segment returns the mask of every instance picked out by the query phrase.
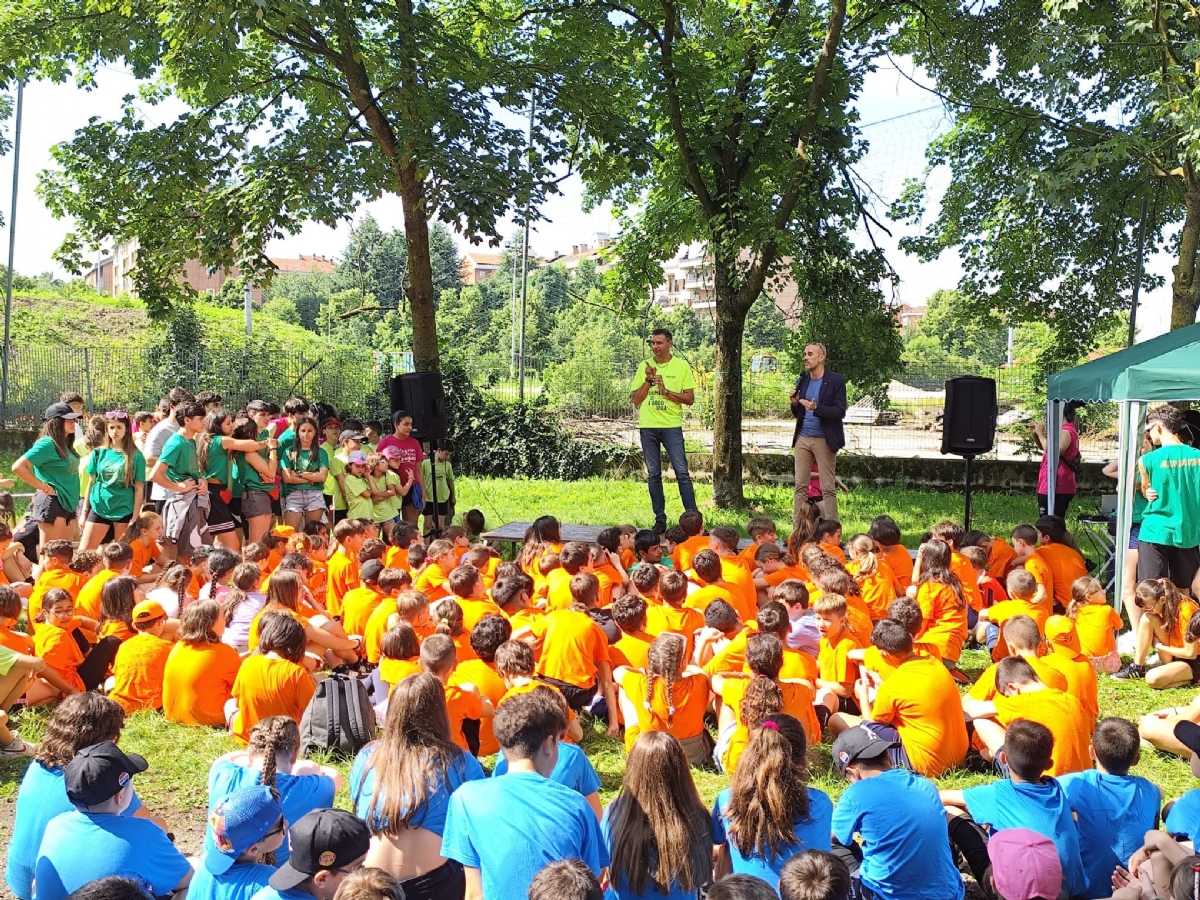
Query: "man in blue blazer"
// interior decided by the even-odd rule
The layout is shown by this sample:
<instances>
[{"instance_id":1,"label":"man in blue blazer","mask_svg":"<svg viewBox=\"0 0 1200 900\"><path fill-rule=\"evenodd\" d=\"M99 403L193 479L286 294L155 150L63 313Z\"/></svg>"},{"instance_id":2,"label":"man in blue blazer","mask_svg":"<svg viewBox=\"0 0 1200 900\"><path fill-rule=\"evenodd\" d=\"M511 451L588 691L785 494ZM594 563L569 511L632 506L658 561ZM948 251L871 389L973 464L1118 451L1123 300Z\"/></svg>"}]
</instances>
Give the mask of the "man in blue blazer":
<instances>
[{"instance_id":1,"label":"man in blue blazer","mask_svg":"<svg viewBox=\"0 0 1200 900\"><path fill-rule=\"evenodd\" d=\"M821 504L823 518L837 519L836 470L836 453L845 446L843 420L847 410L846 383L842 376L825 368L826 350L822 343L810 343L804 349L803 362L806 373L799 378L790 398L792 414L797 418L793 439L795 458L795 483L793 525L798 526L804 506L808 501L808 488L814 459L817 466L822 498Z\"/></svg>"}]
</instances>

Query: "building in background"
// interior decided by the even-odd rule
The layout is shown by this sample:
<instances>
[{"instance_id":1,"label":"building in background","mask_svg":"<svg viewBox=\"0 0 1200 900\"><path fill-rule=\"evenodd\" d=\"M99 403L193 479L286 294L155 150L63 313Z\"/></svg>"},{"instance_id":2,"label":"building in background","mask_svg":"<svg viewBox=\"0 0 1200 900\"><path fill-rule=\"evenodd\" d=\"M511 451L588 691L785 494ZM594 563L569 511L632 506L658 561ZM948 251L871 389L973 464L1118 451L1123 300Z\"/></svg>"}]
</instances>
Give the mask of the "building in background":
<instances>
[{"instance_id":1,"label":"building in background","mask_svg":"<svg viewBox=\"0 0 1200 900\"><path fill-rule=\"evenodd\" d=\"M486 252L480 250L472 249L463 254L460 264L461 281L463 285L475 285L494 277L500 270L503 260L502 254Z\"/></svg>"},{"instance_id":2,"label":"building in background","mask_svg":"<svg viewBox=\"0 0 1200 900\"><path fill-rule=\"evenodd\" d=\"M908 332L914 329L927 312L927 306L915 306L903 304L896 309L896 318L898 327L903 331Z\"/></svg>"},{"instance_id":3,"label":"building in background","mask_svg":"<svg viewBox=\"0 0 1200 900\"><path fill-rule=\"evenodd\" d=\"M669 312L684 305L698 314L712 315L716 304L716 295L712 274L712 258L705 242L693 242L679 247L674 257L663 263L664 282L651 291L650 299ZM764 285L763 295L784 314L788 327L796 327L802 304L795 281L789 275L775 285Z\"/></svg>"}]
</instances>

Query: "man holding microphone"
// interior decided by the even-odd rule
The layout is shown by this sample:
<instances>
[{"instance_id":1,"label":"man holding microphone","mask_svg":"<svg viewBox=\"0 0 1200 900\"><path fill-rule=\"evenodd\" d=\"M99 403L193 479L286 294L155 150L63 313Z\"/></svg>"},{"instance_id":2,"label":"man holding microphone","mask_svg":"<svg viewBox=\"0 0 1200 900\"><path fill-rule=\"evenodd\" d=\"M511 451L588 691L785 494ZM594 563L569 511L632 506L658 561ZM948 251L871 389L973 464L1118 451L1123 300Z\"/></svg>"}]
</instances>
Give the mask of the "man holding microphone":
<instances>
[{"instance_id":1,"label":"man holding microphone","mask_svg":"<svg viewBox=\"0 0 1200 900\"><path fill-rule=\"evenodd\" d=\"M695 381L690 365L683 359L672 356L673 337L669 329L654 329L649 342L654 360L640 363L632 383L632 402L639 409L638 421L641 443L645 460L648 484L655 520L654 531L664 533L667 525L662 477L661 449L665 448L676 477L684 511L697 509L694 491L686 457L682 428L683 407L694 404Z\"/></svg>"},{"instance_id":2,"label":"man holding microphone","mask_svg":"<svg viewBox=\"0 0 1200 900\"><path fill-rule=\"evenodd\" d=\"M822 516L829 519L837 519L836 453L845 446L843 422L847 409L846 384L842 376L825 368L826 350L823 344L813 342L805 346L803 357L804 375L799 378L790 398L791 412L797 419L793 437L795 457L795 483L793 525L798 526L802 509L808 501L808 487L815 458L822 497Z\"/></svg>"}]
</instances>

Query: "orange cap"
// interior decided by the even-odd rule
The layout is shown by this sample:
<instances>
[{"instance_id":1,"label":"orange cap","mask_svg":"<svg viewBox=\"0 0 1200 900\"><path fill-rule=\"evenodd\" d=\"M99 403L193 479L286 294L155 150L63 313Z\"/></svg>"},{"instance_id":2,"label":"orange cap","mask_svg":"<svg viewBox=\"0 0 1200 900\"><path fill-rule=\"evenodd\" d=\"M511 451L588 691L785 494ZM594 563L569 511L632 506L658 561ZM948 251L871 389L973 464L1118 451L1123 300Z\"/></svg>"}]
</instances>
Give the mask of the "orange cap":
<instances>
[{"instance_id":1,"label":"orange cap","mask_svg":"<svg viewBox=\"0 0 1200 900\"><path fill-rule=\"evenodd\" d=\"M152 621L159 618L165 618L166 614L165 610L159 602L152 600L144 600L135 605L132 614L132 619L134 623L142 623Z\"/></svg>"},{"instance_id":2,"label":"orange cap","mask_svg":"<svg viewBox=\"0 0 1200 900\"><path fill-rule=\"evenodd\" d=\"M1074 653L1079 653L1081 649L1074 622L1070 618L1060 615L1048 617L1045 628L1046 639L1055 648L1068 649Z\"/></svg>"}]
</instances>

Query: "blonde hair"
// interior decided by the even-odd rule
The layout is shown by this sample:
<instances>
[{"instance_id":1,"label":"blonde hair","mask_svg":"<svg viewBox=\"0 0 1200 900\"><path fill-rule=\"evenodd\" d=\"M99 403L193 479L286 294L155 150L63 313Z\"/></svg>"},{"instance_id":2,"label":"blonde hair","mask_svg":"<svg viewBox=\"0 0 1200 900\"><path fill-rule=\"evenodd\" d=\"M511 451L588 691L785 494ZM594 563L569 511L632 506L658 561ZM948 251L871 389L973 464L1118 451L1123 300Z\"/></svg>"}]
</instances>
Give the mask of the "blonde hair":
<instances>
[{"instance_id":1,"label":"blonde hair","mask_svg":"<svg viewBox=\"0 0 1200 900\"><path fill-rule=\"evenodd\" d=\"M847 614L847 604L844 596L834 593L826 593L822 594L812 605L813 612L822 613L832 613L844 616Z\"/></svg>"},{"instance_id":2,"label":"blonde hair","mask_svg":"<svg viewBox=\"0 0 1200 900\"><path fill-rule=\"evenodd\" d=\"M1092 576L1082 576L1074 581L1071 586L1071 594L1072 598L1068 606L1067 615L1070 619L1075 619L1080 608L1089 603L1089 598L1097 593L1104 594L1105 590L1103 584L1096 578Z\"/></svg>"},{"instance_id":3,"label":"blonde hair","mask_svg":"<svg viewBox=\"0 0 1200 900\"><path fill-rule=\"evenodd\" d=\"M876 554L877 548L875 541L868 534L857 534L847 543L852 556L858 563L855 579L861 581L876 574L879 565L878 558Z\"/></svg>"}]
</instances>

